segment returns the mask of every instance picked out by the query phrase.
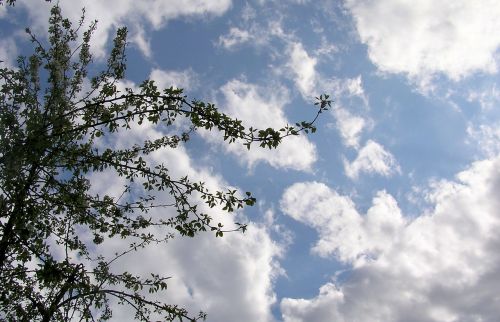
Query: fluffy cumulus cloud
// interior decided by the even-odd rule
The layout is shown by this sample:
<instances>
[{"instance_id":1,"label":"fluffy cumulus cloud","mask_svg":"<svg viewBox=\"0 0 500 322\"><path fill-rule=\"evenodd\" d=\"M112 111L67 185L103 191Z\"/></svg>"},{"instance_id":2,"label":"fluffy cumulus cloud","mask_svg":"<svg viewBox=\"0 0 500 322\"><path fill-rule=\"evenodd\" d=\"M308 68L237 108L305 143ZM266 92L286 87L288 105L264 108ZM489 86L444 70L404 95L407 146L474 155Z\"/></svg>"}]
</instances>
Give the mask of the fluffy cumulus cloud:
<instances>
[{"instance_id":1,"label":"fluffy cumulus cloud","mask_svg":"<svg viewBox=\"0 0 500 322\"><path fill-rule=\"evenodd\" d=\"M365 216L361 216L356 209L354 204L349 197L340 195L322 183L310 182L295 184L287 189L283 195L281 202L281 207L284 212L296 220L305 223L318 231L319 239L312 251L323 257L328 257L334 255L346 262L353 263L363 262L366 258L376 256L385 250L397 237L404 224L404 220L395 201L390 195L383 191L378 192L373 201L373 205Z\"/></svg>"},{"instance_id":2,"label":"fluffy cumulus cloud","mask_svg":"<svg viewBox=\"0 0 500 322\"><path fill-rule=\"evenodd\" d=\"M354 18L361 41L367 45L370 59L383 71L394 73L406 73L409 77L425 82L435 74L443 74L455 81L476 72L496 72L498 65L496 57L500 42L499 32L500 28L500 2L492 0L478 2L466 0L449 1L441 0L437 1L429 0L414 2L391 0L376 1L372 0L347 0L346 4Z\"/></svg>"},{"instance_id":3,"label":"fluffy cumulus cloud","mask_svg":"<svg viewBox=\"0 0 500 322\"><path fill-rule=\"evenodd\" d=\"M224 14L231 6L231 0L177 0L167 1L157 0L149 1L117 0L97 2L88 0L78 0L74 1L60 1L59 3L64 15L72 21L78 21L82 8L86 9L87 21L98 20L99 26L96 31L93 41L96 48L93 48L98 56L103 56L105 47L109 40L110 33L118 27L126 24L130 29L131 35L129 39L135 43L146 55L150 55L149 42L145 28L161 29L169 20L184 16L218 16ZM20 1L18 5L27 10L32 22L32 28L41 33L46 32L49 10L46 9L52 5L41 1L30 3Z\"/></svg>"},{"instance_id":4,"label":"fluffy cumulus cloud","mask_svg":"<svg viewBox=\"0 0 500 322\"><path fill-rule=\"evenodd\" d=\"M276 301L273 285L275 277L281 273L277 260L283 250L270 238L268 229L252 222L249 230L243 235L239 233L227 234L222 238L216 238L210 233L192 239L178 238L171 241L166 245L153 246L120 260L117 264L136 274L147 276L152 272L169 276L168 291L161 293L161 300L186 307L193 315L202 310L208 314L208 321L273 321L271 307ZM130 321L130 313L119 308L114 315L116 321ZM115 247L109 246L109 255L116 249L120 249L121 243Z\"/></svg>"},{"instance_id":5,"label":"fluffy cumulus cloud","mask_svg":"<svg viewBox=\"0 0 500 322\"><path fill-rule=\"evenodd\" d=\"M500 257L498 253L500 242L500 202L498 196L500 192L500 157L474 162L470 168L458 174L456 180L434 183L427 197L435 206L415 219L405 219L394 199L384 191L378 192L366 214L360 215L351 200L322 184L313 182L295 184L285 191L281 203L284 213L318 230L319 240L313 249L323 256L332 256L353 267L343 283L334 280L322 286L317 296L310 299L298 299L286 298L281 301L281 309L284 321L496 321L500 313L498 292L500 271Z\"/></svg>"},{"instance_id":6,"label":"fluffy cumulus cloud","mask_svg":"<svg viewBox=\"0 0 500 322\"><path fill-rule=\"evenodd\" d=\"M374 174L378 174L384 176L388 176L400 172L400 168L394 156L378 143L372 140L368 140L364 146L359 150L356 158L351 162L344 158L344 167L346 175L352 179L357 179L361 173Z\"/></svg>"},{"instance_id":7,"label":"fluffy cumulus cloud","mask_svg":"<svg viewBox=\"0 0 500 322\"><path fill-rule=\"evenodd\" d=\"M260 129L271 127L280 129L290 123L284 113L284 108L288 101L288 91L282 87L274 88L265 88L238 80L232 80L221 87L220 91L224 99L220 105L223 111L234 118L241 120L243 125L247 128L252 127ZM251 168L260 162L265 162L276 168L281 168L305 171L310 171L313 164L317 158L315 145L302 135L289 137L276 149L271 150L258 147L257 143L250 151L240 143L227 144L222 142L220 135L207 132L203 135L211 141L222 143L227 151L237 156L242 163Z\"/></svg>"},{"instance_id":8,"label":"fluffy cumulus cloud","mask_svg":"<svg viewBox=\"0 0 500 322\"><path fill-rule=\"evenodd\" d=\"M132 273L147 276L151 273L172 277L168 280L168 291L161 293L161 300L186 307L193 315L202 310L208 314L208 321L272 321L271 305L277 300L272 287L275 277L281 273L277 259L282 255L282 246L271 239L269 231L272 222L262 224L253 222L246 233L228 233L222 238L215 238L214 233L205 233L193 238L175 238L167 244L155 245L120 258L112 269L119 271L125 269ZM174 179L188 174L192 181L204 181L210 191L221 190L230 186L223 178L204 167L193 163L187 151L182 145L176 148L158 151L145 158L153 164L162 163L168 165L170 174ZM154 139L166 134L164 129L159 129L145 123L141 125L134 125L131 130L108 138L106 144L118 147L130 146L147 138ZM93 187L101 194L106 193L112 196L120 196L124 182L107 173L89 177ZM197 209L210 214L215 222L221 222L229 229L235 226L234 221L248 222L243 213L225 214L219 209L211 209L201 203ZM111 257L117 252L122 251L128 243L123 240L105 241L102 245L101 251ZM133 316L129 310L120 307L115 310L113 318L117 321L130 321ZM175 210L167 207L162 209L153 209L148 215L160 218L176 215ZM169 194L157 194L158 202L169 203ZM132 186L132 194L136 190ZM153 228L157 232L161 231Z\"/></svg>"},{"instance_id":9,"label":"fluffy cumulus cloud","mask_svg":"<svg viewBox=\"0 0 500 322\"><path fill-rule=\"evenodd\" d=\"M169 70L153 69L150 74L149 78L156 82L159 88L170 88L168 87L180 88L186 90L192 90L196 88L198 84L198 78L195 72L190 69L182 71L173 71Z\"/></svg>"}]
</instances>

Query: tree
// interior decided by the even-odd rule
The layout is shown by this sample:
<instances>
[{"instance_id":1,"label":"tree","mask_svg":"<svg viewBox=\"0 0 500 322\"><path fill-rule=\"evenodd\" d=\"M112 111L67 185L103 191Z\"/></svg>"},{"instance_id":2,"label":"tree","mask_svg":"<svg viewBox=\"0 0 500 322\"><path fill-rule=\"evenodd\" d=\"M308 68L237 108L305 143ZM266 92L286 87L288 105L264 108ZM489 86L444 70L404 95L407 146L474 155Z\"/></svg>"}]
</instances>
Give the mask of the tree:
<instances>
[{"instance_id":1,"label":"tree","mask_svg":"<svg viewBox=\"0 0 500 322\"><path fill-rule=\"evenodd\" d=\"M111 298L134 309L136 319L145 321L151 318L196 320L206 317L203 313L193 317L183 308L155 300L147 296L166 289L168 277L153 275L147 278L111 269L116 259L153 243L163 243L176 235L192 237L206 230L221 238L228 231L245 231L246 224L236 224L228 229L198 208L203 203L229 213L255 203L255 198L248 192L242 195L236 190L211 191L201 182L193 182L186 176L179 178L172 177L166 164L152 164L148 159L148 154L161 149L174 149L180 144L186 144L197 129L217 130L229 144L244 144L249 150L255 143L261 148L276 148L285 137L315 130L313 123L331 104L328 95L318 97L316 118L311 122L303 122L277 129L263 129L245 128L240 121L222 113L212 104L187 99L182 90L173 87L160 90L152 80L145 80L136 91L130 88L120 91L117 84L124 76L125 66L126 28L118 28L105 70L90 77L89 72L92 60L89 44L96 22L80 35L84 19L75 28L70 21L62 17L59 6L54 6L51 11L48 41L45 45L28 30L35 51L30 57L19 57L17 69L0 68L0 232L0 319L8 321L58 321L78 317L84 320L108 320L112 315ZM95 143L104 137L127 131L133 124L147 122L176 129L180 119L189 126L177 133L121 149L100 147ZM111 170L129 182L124 188L125 199L92 193L88 175ZM124 250L109 259L98 251L106 239L124 239ZM157 219L147 215L150 210L159 207L175 209L176 215ZM173 203L166 205L155 201L158 192L168 195ZM132 187L142 186L141 192L131 193ZM150 227L162 227L160 235ZM55 249L62 250L64 255L56 254ZM81 235L91 236L91 241ZM83 86L87 79L90 86Z\"/></svg>"}]
</instances>

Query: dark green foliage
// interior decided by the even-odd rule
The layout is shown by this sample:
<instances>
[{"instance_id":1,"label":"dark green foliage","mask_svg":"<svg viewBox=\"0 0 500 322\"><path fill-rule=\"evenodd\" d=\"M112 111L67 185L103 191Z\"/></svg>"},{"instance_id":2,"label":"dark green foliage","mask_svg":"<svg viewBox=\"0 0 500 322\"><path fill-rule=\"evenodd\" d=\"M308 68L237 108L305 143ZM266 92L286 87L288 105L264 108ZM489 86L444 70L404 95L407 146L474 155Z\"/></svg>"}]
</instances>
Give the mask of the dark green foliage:
<instances>
[{"instance_id":1,"label":"dark green foliage","mask_svg":"<svg viewBox=\"0 0 500 322\"><path fill-rule=\"evenodd\" d=\"M198 208L204 202L209 208L218 207L227 213L254 204L256 199L248 192L242 196L235 190L209 191L203 182L194 182L186 176L180 178L172 177L166 164L149 164L147 156L154 151L173 148L188 141L190 134L200 128L217 129L228 143L245 144L249 149L254 142L263 147L276 148L284 137L314 130L313 122L304 122L278 129L246 129L241 122L220 112L214 105L198 101L188 101L181 90L173 88L159 89L152 80L145 81L136 89L117 90L117 81L124 77L125 65L126 28L118 29L105 70L94 76L88 75L88 68L92 60L89 44L95 23L79 37L83 17L76 29L62 16L57 5L51 12L48 45L44 45L28 31L35 48L33 56L19 58L19 69L0 69L0 291L0 321L63 321L75 316L87 321L108 320L112 315L110 299L134 309L136 319L146 321L151 318L195 320L204 318L204 313L192 317L184 308L150 299L149 295L166 289L168 278L155 275L146 278L110 269L116 259L153 243L164 243L176 234L192 237L203 231L212 231L220 238L227 231L245 231L245 223L227 229ZM172 125L181 118L190 125L187 131L119 149L98 149L96 142L104 137L128 130L132 124L145 122L175 129ZM132 200L91 193L88 175L111 170L128 181L123 193L136 198ZM122 238L127 248L110 259L99 254L99 245L111 238ZM148 216L149 210L159 207L171 209L174 215L159 219ZM318 115L331 105L327 95L318 98ZM167 195L171 203L163 205L155 200L159 192ZM142 184L142 193L130 193L131 187ZM64 257L54 255L54 245L64 250ZM163 234L152 233L152 227L163 227ZM90 87L84 91L83 82L90 79ZM81 238L82 232L92 237L92 241Z\"/></svg>"}]
</instances>

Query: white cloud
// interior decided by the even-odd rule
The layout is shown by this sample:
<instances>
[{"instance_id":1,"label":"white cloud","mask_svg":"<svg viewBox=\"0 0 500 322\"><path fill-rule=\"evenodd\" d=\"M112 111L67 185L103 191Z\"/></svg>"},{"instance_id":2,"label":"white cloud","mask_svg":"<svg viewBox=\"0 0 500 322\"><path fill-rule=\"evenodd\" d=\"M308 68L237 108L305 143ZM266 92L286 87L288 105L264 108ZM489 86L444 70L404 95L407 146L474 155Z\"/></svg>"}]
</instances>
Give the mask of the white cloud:
<instances>
[{"instance_id":1,"label":"white cloud","mask_svg":"<svg viewBox=\"0 0 500 322\"><path fill-rule=\"evenodd\" d=\"M216 238L210 233L191 239L174 239L166 245L154 246L121 260L117 264L132 272L146 276L153 272L173 277L169 280L169 288L162 296L161 300L170 303L174 303L187 308L193 316L201 309L208 314L208 321L273 321L271 307L276 301L276 296L273 290L274 279L281 273L277 260L281 255L281 247L270 238L267 229L253 222L247 232L243 235L239 233L227 234L222 238ZM114 314L115 321L130 321L131 314L125 310L119 309Z\"/></svg>"},{"instance_id":2,"label":"white cloud","mask_svg":"<svg viewBox=\"0 0 500 322\"><path fill-rule=\"evenodd\" d=\"M492 157L500 153L500 123L489 125L484 124L477 126L469 125L467 128L467 135L468 133L467 143L476 146L488 157Z\"/></svg>"},{"instance_id":3,"label":"white cloud","mask_svg":"<svg viewBox=\"0 0 500 322\"><path fill-rule=\"evenodd\" d=\"M317 91L316 86L318 76L315 69L318 60L308 54L301 43L297 42L292 42L288 48L289 54L289 59L288 66L291 70L293 74L293 78L297 87L301 93L303 97L307 98L314 97Z\"/></svg>"},{"instance_id":4,"label":"white cloud","mask_svg":"<svg viewBox=\"0 0 500 322\"><path fill-rule=\"evenodd\" d=\"M291 42L288 48L288 52L289 58L286 66L291 72L291 77L294 81L303 98L307 100L317 96L321 93L328 93L334 97L345 98L358 98L363 102L362 106L368 106L368 100L365 94L362 84L362 77L358 76L353 78L339 79L326 79L315 70L318 63L318 59L309 55L300 42ZM361 132L368 126L370 126L369 122L362 117L353 115L347 110L341 107L337 107L331 110L336 120L335 125L339 131L345 145L351 147L358 148Z\"/></svg>"},{"instance_id":5,"label":"white cloud","mask_svg":"<svg viewBox=\"0 0 500 322\"><path fill-rule=\"evenodd\" d=\"M354 204L349 197L340 195L323 184L315 182L298 183L291 186L284 192L281 202L281 207L284 212L293 218L312 227L318 231L319 240L311 250L323 257L328 257L334 255L345 262L354 263L361 263L368 259L375 257L389 247L398 236L399 231L405 222L402 217L396 202L390 195L383 191L378 192L373 200L373 204L365 216L361 216L357 211Z\"/></svg>"},{"instance_id":6,"label":"white cloud","mask_svg":"<svg viewBox=\"0 0 500 322\"><path fill-rule=\"evenodd\" d=\"M435 205L432 210L410 221L403 218L394 199L386 193L379 191L366 215L358 215L351 200L320 183L302 183L291 186L285 193L282 200L282 209L292 217L317 229L323 249L328 250L322 255L334 255L338 260L355 265L344 282L338 283L335 279L321 288L318 296L310 299L282 299L281 306L284 321L439 321L496 321L500 313L498 293L500 270L500 257L498 253L500 221L500 202L498 196L500 192L500 156L492 159L473 163L469 169L458 174L455 181L442 181L433 185L428 197Z\"/></svg>"},{"instance_id":7,"label":"white cloud","mask_svg":"<svg viewBox=\"0 0 500 322\"><path fill-rule=\"evenodd\" d=\"M389 176L400 171L399 165L394 157L390 152L386 151L384 147L378 143L371 140L368 140L363 148L359 150L356 159L350 162L344 158L344 168L347 176L353 179L357 179L360 173L377 174L384 176Z\"/></svg>"},{"instance_id":8,"label":"white cloud","mask_svg":"<svg viewBox=\"0 0 500 322\"><path fill-rule=\"evenodd\" d=\"M363 131L373 127L373 122L371 119L363 117L359 115L355 115L350 111L355 109L359 110L359 106L363 109L368 109L369 105L368 98L363 88L361 75L356 76L358 77L342 79L337 79L330 82L330 86L334 89L334 97L338 98L338 102L336 107L332 109L332 113L335 118L335 124L330 124L331 127L336 127L343 141L343 144L358 150L360 145L360 138ZM346 104L350 108L346 108L341 105ZM340 102L347 99L349 102ZM319 82L324 83L324 81Z\"/></svg>"},{"instance_id":9,"label":"white cloud","mask_svg":"<svg viewBox=\"0 0 500 322\"><path fill-rule=\"evenodd\" d=\"M320 288L318 296L310 300L285 298L281 302L281 311L284 322L299 322L308 321L312 322L329 321L344 321L338 311L338 303L343 301L344 294L336 288L336 286L332 283L327 283Z\"/></svg>"},{"instance_id":10,"label":"white cloud","mask_svg":"<svg viewBox=\"0 0 500 322\"><path fill-rule=\"evenodd\" d=\"M151 27L155 30L162 28L170 20L181 17L202 16L219 16L225 13L231 6L231 0L173 0L169 1L155 0L150 1L116 0L95 2L90 0L60 1L59 5L62 9L63 15L67 17L72 21L78 21L81 15L81 9L85 7L87 21L98 20L98 27L94 35L93 42L96 55L100 57L104 56L105 48L109 41L109 36L115 29L124 25L130 28L131 35L130 40L137 44L146 56L150 54L149 39L144 31L146 27ZM18 5L27 10L32 22L31 28L42 34L46 32L49 10L53 4L48 4L43 1L30 3L20 1Z\"/></svg>"},{"instance_id":11,"label":"white cloud","mask_svg":"<svg viewBox=\"0 0 500 322\"><path fill-rule=\"evenodd\" d=\"M353 115L346 109L339 107L333 108L333 113L336 119L336 126L338 129L345 145L357 149L359 145L360 136L363 130L369 125L367 121L363 118L359 116Z\"/></svg>"},{"instance_id":12,"label":"white cloud","mask_svg":"<svg viewBox=\"0 0 500 322\"><path fill-rule=\"evenodd\" d=\"M338 46L334 44L329 42L323 37L322 38L321 45L317 50L316 48L315 53L317 56L321 56L327 58L332 58L334 54L338 53L340 51L339 50Z\"/></svg>"},{"instance_id":13,"label":"white cloud","mask_svg":"<svg viewBox=\"0 0 500 322\"><path fill-rule=\"evenodd\" d=\"M150 40L146 35L146 31L142 28L136 28L136 29L132 35L133 36L128 38L128 41L134 43L139 49L143 54L146 57L150 58L152 53L151 54Z\"/></svg>"},{"instance_id":14,"label":"white cloud","mask_svg":"<svg viewBox=\"0 0 500 322\"><path fill-rule=\"evenodd\" d=\"M490 110L500 105L500 90L494 82L490 87L478 90L470 90L466 99L470 102L478 102L483 110Z\"/></svg>"},{"instance_id":15,"label":"white cloud","mask_svg":"<svg viewBox=\"0 0 500 322\"><path fill-rule=\"evenodd\" d=\"M361 75L356 76L358 77L350 78L343 80L344 86L341 86L340 89L341 92L345 92L351 97L357 97L363 101L364 105L368 105L368 99L364 91L364 89L362 83L362 79Z\"/></svg>"},{"instance_id":16,"label":"white cloud","mask_svg":"<svg viewBox=\"0 0 500 322\"><path fill-rule=\"evenodd\" d=\"M280 39L285 40L291 37L283 31L280 19L273 16L269 21L262 21L262 16L259 16L259 20L256 20L256 15L255 10L247 4L242 13L239 26L232 26L227 33L220 36L218 40L217 45L229 50L236 48L241 45L248 44L259 48L268 45L274 39ZM273 54L273 48L267 48Z\"/></svg>"},{"instance_id":17,"label":"white cloud","mask_svg":"<svg viewBox=\"0 0 500 322\"><path fill-rule=\"evenodd\" d=\"M266 88L236 80L232 80L221 87L220 91L224 98L224 103L220 104L222 111L241 121L246 128L252 127L260 129L271 127L279 129L290 123L284 113L284 107L288 102L288 91L282 87ZM246 147L237 142L229 145L223 143L219 134L205 132L204 136L208 139L223 144L227 151L236 155L242 163L251 168L260 162L265 162L276 168L281 168L305 171L310 171L312 165L317 158L315 145L302 135L289 137L283 140L282 144L272 150L260 148L257 143L248 151Z\"/></svg>"},{"instance_id":18,"label":"white cloud","mask_svg":"<svg viewBox=\"0 0 500 322\"><path fill-rule=\"evenodd\" d=\"M166 245L155 245L123 257L116 262L116 270L126 270L132 273L147 276L152 272L171 277L168 281L168 290L161 294L161 301L186 307L194 316L200 309L208 313L208 321L273 321L271 307L277 298L273 290L274 279L283 272L276 261L282 254L283 246L271 239L269 230L273 224L272 217L267 223L261 224L249 221L243 213L227 214L219 208L211 209L201 203L198 209L207 213L217 222L223 223L227 229L235 226L234 221L249 222L249 229L245 234L237 233L225 234L223 238L215 238L213 233L205 233L193 238L175 238ZM191 180L205 182L206 187L212 191L222 190L230 185L219 175L215 174L209 169L193 163L187 151L182 145L174 149L165 149L149 155L145 159L153 164L163 163L168 166L170 177L177 178L188 175ZM118 147L130 146L145 139L153 140L166 134L164 129L145 123L141 126L135 125L128 131L108 137L107 144ZM101 194L108 193L114 196L119 196L124 183L115 176L98 174L90 177L92 184ZM100 250L110 256L128 245L128 241L119 239L101 245ZM131 321L134 315L128 310L119 306L115 311L113 317L115 321ZM163 218L176 215L175 210L170 208L152 210L148 215ZM168 203L171 197L167 194L157 193L158 202ZM135 182L139 187L141 182ZM159 232L158 228L152 230Z\"/></svg>"},{"instance_id":19,"label":"white cloud","mask_svg":"<svg viewBox=\"0 0 500 322\"><path fill-rule=\"evenodd\" d=\"M228 31L220 36L216 44L217 45L227 50L231 50L239 47L244 44L260 51L264 48L266 52L270 57L274 58L283 54L281 46L283 42L287 43L294 38L293 33L283 31L282 22L288 18L283 9L284 4L279 2L268 2L263 7L263 2L256 4L247 2L242 9L239 16L234 21L231 25Z\"/></svg>"},{"instance_id":20,"label":"white cloud","mask_svg":"<svg viewBox=\"0 0 500 322\"><path fill-rule=\"evenodd\" d=\"M17 47L13 38L9 38L7 37L5 38L0 40L0 59L2 67L6 67L10 68L17 67L16 59L17 59L18 52Z\"/></svg>"},{"instance_id":21,"label":"white cloud","mask_svg":"<svg viewBox=\"0 0 500 322\"><path fill-rule=\"evenodd\" d=\"M220 36L219 41L219 45L220 45L227 49L230 49L240 44L245 43L251 39L252 38L250 34L247 30L240 29L236 27L232 27L227 35L224 35Z\"/></svg>"},{"instance_id":22,"label":"white cloud","mask_svg":"<svg viewBox=\"0 0 500 322\"><path fill-rule=\"evenodd\" d=\"M173 71L169 70L153 69L150 74L149 78L155 81L159 88L167 88L171 87L177 88L181 88L187 91L195 89L198 85L198 78L195 72L190 69L182 71Z\"/></svg>"},{"instance_id":23,"label":"white cloud","mask_svg":"<svg viewBox=\"0 0 500 322\"><path fill-rule=\"evenodd\" d=\"M500 44L499 32L500 28L500 2L493 0L479 2L466 0L452 1L439 0L441 1L428 0L413 2L393 0L376 1L372 0L347 0L346 4L354 18L361 41L367 45L370 59L382 71L394 73L403 73L425 85L435 74L444 74L455 81L476 72L494 73L498 70L496 55Z\"/></svg>"},{"instance_id":24,"label":"white cloud","mask_svg":"<svg viewBox=\"0 0 500 322\"><path fill-rule=\"evenodd\" d=\"M306 50L301 42L288 40L287 52L288 58L285 66L288 70L291 78L294 82L304 99L308 100L321 94L328 93L334 97L357 98L361 100L363 106L368 106L368 100L363 88L361 75L351 78L328 78L317 71L317 67L320 61L317 57L311 54Z\"/></svg>"}]
</instances>

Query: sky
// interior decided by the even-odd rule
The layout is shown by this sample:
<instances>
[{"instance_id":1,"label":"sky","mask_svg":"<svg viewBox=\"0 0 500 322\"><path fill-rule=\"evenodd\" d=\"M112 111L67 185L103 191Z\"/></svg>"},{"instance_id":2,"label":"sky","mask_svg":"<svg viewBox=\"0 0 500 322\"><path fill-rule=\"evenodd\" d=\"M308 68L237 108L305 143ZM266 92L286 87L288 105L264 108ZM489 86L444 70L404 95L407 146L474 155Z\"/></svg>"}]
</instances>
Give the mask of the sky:
<instances>
[{"instance_id":1,"label":"sky","mask_svg":"<svg viewBox=\"0 0 500 322\"><path fill-rule=\"evenodd\" d=\"M316 134L287 138L276 151L223 143L219 133L198 131L187 144L151 155L151 162L165 163L172 173L205 181L210 188L236 187L242 191L252 191L258 201L256 206L229 216L216 211L212 215L229 226L236 221L250 224L246 234L232 233L218 239L207 233L191 239L175 238L166 245L155 246L122 259L119 265L137 273L157 272L172 277L162 299L187 307L191 312L206 311L209 321L497 321L500 314L500 121L500 2L493 0L476 1L326 0L168 0L111 0L105 1L59 0L63 14L76 22L85 6L87 20L99 20L92 44L96 67L104 64L116 28L126 26L129 31L126 78L120 86L136 87L143 79L152 78L162 87L182 87L189 98L212 102L221 110L253 127L279 127L315 117L314 98L323 93L333 96L332 108L318 119ZM5 66L14 66L17 55L28 55L31 49L23 28L29 27L43 39L46 33L50 4L37 0L18 0L15 7L0 7L0 58ZM172 130L144 124L107 142L117 147L164 135ZM124 183L110 172L91 176L94 191L118 196ZM121 247L120 241L107 242L103 251L111 254ZM122 309L114 314L116 321L127 321L128 311Z\"/></svg>"}]
</instances>

